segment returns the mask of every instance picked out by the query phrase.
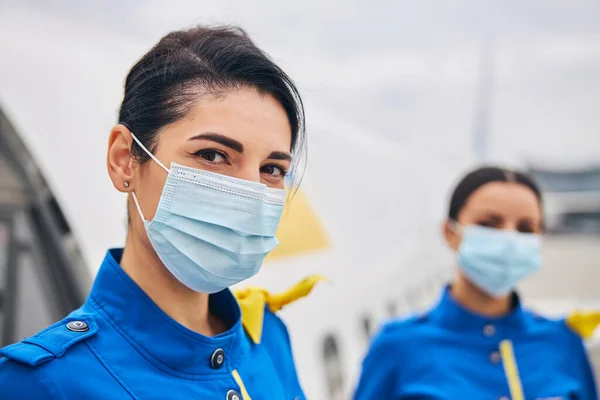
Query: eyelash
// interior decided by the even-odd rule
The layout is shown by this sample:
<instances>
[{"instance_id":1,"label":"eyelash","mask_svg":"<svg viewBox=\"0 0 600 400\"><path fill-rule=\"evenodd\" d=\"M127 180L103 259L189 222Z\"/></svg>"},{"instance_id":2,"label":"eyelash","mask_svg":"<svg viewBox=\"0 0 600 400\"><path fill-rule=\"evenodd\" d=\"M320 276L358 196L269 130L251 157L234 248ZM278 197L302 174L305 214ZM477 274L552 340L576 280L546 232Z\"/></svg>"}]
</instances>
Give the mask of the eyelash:
<instances>
[{"instance_id":1,"label":"eyelash","mask_svg":"<svg viewBox=\"0 0 600 400\"><path fill-rule=\"evenodd\" d=\"M222 157L228 162L229 158L227 154L219 150L215 149L203 149L192 154L194 155L203 158L206 162L214 164L216 163L205 158L208 155L213 154L217 154ZM266 167L271 167L275 168L279 170L281 174L280 176L284 177L288 174L288 170L282 166L277 164L268 164L261 167L262 169Z\"/></svg>"},{"instance_id":2,"label":"eyelash","mask_svg":"<svg viewBox=\"0 0 600 400\"><path fill-rule=\"evenodd\" d=\"M517 227L517 231L524 233L531 233L534 231L533 227L528 224L526 224L520 223ZM494 228L497 224L492 221L481 221L476 223L481 226Z\"/></svg>"},{"instance_id":3,"label":"eyelash","mask_svg":"<svg viewBox=\"0 0 600 400\"><path fill-rule=\"evenodd\" d=\"M267 167L271 167L275 168L279 170L281 174L280 176L283 177L287 176L288 172L288 170L282 166L277 164L266 164L268 165L264 165L261 169Z\"/></svg>"},{"instance_id":4,"label":"eyelash","mask_svg":"<svg viewBox=\"0 0 600 400\"><path fill-rule=\"evenodd\" d=\"M199 157L201 157L204 161L215 164L214 163L214 162L204 158L208 155L212 154L216 154L222 157L223 157L227 162L229 158L227 154L219 150L215 149L202 149L192 154Z\"/></svg>"}]
</instances>

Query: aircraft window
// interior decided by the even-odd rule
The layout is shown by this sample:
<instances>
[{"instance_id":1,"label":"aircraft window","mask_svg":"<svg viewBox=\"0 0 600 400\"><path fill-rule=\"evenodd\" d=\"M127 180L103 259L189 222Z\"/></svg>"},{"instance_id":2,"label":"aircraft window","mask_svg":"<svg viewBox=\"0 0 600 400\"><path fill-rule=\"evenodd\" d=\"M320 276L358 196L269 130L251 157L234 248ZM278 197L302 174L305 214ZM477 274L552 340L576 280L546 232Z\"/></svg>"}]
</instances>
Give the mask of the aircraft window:
<instances>
[{"instance_id":1,"label":"aircraft window","mask_svg":"<svg viewBox=\"0 0 600 400\"><path fill-rule=\"evenodd\" d=\"M392 300L393 301L389 301L387 305L387 312L389 317L392 318L396 317L398 314L398 307L396 302Z\"/></svg>"},{"instance_id":2,"label":"aircraft window","mask_svg":"<svg viewBox=\"0 0 600 400\"><path fill-rule=\"evenodd\" d=\"M364 338L368 340L371 338L372 332L372 320L370 315L366 315L362 317L361 322L362 334Z\"/></svg>"},{"instance_id":3,"label":"aircraft window","mask_svg":"<svg viewBox=\"0 0 600 400\"><path fill-rule=\"evenodd\" d=\"M327 389L329 394L328 399L335 400L340 400L345 399L344 392L344 372L342 366L342 362L339 351L339 347L337 337L332 334L328 334L323 341L323 360L325 369L326 383Z\"/></svg>"},{"instance_id":4,"label":"aircraft window","mask_svg":"<svg viewBox=\"0 0 600 400\"><path fill-rule=\"evenodd\" d=\"M418 306L418 300L417 296L418 294L415 289L411 289L406 290L405 296L405 300L408 307L411 311L415 310Z\"/></svg>"}]
</instances>

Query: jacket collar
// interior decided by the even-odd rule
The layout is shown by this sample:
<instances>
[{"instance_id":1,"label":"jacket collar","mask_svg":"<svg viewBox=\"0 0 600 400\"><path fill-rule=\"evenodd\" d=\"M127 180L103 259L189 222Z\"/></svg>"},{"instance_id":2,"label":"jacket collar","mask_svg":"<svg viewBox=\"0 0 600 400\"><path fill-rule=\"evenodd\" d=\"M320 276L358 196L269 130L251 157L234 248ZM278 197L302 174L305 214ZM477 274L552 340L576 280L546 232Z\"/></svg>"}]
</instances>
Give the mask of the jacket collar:
<instances>
[{"instance_id":1,"label":"jacket collar","mask_svg":"<svg viewBox=\"0 0 600 400\"><path fill-rule=\"evenodd\" d=\"M443 292L441 297L437 305L429 314L429 318L443 326L453 330L470 331L476 330L480 332L486 325L491 324L497 327L512 328L524 327L525 323L525 318L519 297L516 293L512 293L512 300L513 308L508 314L497 317L490 317L475 313L465 308L456 301L452 296L450 292L450 286L448 285Z\"/></svg>"},{"instance_id":2,"label":"jacket collar","mask_svg":"<svg viewBox=\"0 0 600 400\"><path fill-rule=\"evenodd\" d=\"M243 330L240 309L236 300L228 289L210 296L209 301L210 310L230 328L225 332L213 337L207 337L188 329L174 320L161 310L122 269L119 264L122 254L122 249L113 249L108 251L95 280L92 290L87 302L99 306L101 312L120 334L126 338L137 350L176 372L191 375L203 375L216 373L211 364L211 357L217 348L225 352L225 363L221 369L230 372L238 366L241 358L249 349L250 344Z\"/></svg>"}]
</instances>

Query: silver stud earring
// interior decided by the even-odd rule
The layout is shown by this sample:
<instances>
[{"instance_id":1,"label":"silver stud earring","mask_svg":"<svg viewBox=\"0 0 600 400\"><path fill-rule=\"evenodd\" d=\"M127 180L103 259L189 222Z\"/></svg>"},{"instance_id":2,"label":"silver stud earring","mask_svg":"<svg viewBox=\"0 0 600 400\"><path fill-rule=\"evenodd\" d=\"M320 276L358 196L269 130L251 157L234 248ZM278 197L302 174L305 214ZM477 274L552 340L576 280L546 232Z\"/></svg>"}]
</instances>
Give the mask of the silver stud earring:
<instances>
[{"instance_id":1,"label":"silver stud earring","mask_svg":"<svg viewBox=\"0 0 600 400\"><path fill-rule=\"evenodd\" d=\"M130 185L128 181L125 181L123 184L125 188L129 188Z\"/></svg>"}]
</instances>

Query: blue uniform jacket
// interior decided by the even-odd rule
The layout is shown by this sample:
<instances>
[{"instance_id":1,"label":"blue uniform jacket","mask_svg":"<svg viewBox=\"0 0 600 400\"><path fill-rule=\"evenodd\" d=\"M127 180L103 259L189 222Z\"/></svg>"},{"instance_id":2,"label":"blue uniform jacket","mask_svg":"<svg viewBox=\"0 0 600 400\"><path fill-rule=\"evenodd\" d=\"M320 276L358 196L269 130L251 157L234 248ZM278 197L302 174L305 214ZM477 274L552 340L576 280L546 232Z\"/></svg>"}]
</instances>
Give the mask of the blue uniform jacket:
<instances>
[{"instance_id":1,"label":"blue uniform jacket","mask_svg":"<svg viewBox=\"0 0 600 400\"><path fill-rule=\"evenodd\" d=\"M210 296L210 310L221 318L231 329L215 337L206 337L185 328L161 311L141 289L126 275L119 265L122 250L110 250L99 271L90 295L85 304L66 318L31 337L0 350L0 400L80 399L93 400L121 399L252 400L282 400L305 399L295 369L287 330L281 320L267 308L264 313L260 343L255 343L243 329L240 306L230 291L226 290Z\"/></svg>"},{"instance_id":2,"label":"blue uniform jacket","mask_svg":"<svg viewBox=\"0 0 600 400\"><path fill-rule=\"evenodd\" d=\"M522 397L527 400L596 400L597 394L593 376L581 337L577 335L562 321L550 320L523 310L515 295L516 306L509 315L499 318L488 318L469 312L454 301L447 287L438 305L426 314L401 321L396 321L386 324L372 343L363 363L362 375L355 396L355 400L396 399L514 399L508 381L520 383ZM511 349L511 357L504 357L500 351L501 343L506 343ZM517 367L514 371L507 367L507 358L512 358Z\"/></svg>"}]
</instances>

